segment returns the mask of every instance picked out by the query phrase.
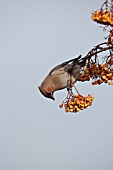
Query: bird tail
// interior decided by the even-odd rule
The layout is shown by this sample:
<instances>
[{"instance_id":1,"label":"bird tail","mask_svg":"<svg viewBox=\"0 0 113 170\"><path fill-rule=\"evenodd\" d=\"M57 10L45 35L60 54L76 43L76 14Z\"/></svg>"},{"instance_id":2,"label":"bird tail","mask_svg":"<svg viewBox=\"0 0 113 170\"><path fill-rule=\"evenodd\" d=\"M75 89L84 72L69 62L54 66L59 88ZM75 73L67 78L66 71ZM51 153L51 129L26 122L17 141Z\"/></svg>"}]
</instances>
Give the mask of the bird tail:
<instances>
[{"instance_id":1,"label":"bird tail","mask_svg":"<svg viewBox=\"0 0 113 170\"><path fill-rule=\"evenodd\" d=\"M64 66L68 64L68 63L72 63L75 64L79 63L80 58L81 60L81 55L78 56L78 57L67 61L63 63L62 62L62 66Z\"/></svg>"}]
</instances>

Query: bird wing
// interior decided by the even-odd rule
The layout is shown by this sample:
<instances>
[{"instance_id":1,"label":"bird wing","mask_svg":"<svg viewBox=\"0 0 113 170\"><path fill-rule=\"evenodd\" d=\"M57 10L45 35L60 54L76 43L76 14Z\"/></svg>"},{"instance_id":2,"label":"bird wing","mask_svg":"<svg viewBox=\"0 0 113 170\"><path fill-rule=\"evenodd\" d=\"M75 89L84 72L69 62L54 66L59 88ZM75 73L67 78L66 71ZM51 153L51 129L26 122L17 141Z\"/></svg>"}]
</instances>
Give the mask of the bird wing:
<instances>
[{"instance_id":1,"label":"bird wing","mask_svg":"<svg viewBox=\"0 0 113 170\"><path fill-rule=\"evenodd\" d=\"M70 64L68 64L63 67L58 67L57 65L57 68L52 70L51 71L49 75L51 76L56 75L61 75L65 73L70 73L72 69L72 65Z\"/></svg>"},{"instance_id":2,"label":"bird wing","mask_svg":"<svg viewBox=\"0 0 113 170\"><path fill-rule=\"evenodd\" d=\"M77 63L81 57L81 54L79 57L69 60L63 63L58 65L51 70L49 74L50 76L55 70L56 73L60 74L64 71L62 70L69 72L69 74L72 70L72 66L76 64L74 63ZM69 64L70 63L72 64ZM58 71L58 72L57 73L57 71Z\"/></svg>"},{"instance_id":3,"label":"bird wing","mask_svg":"<svg viewBox=\"0 0 113 170\"><path fill-rule=\"evenodd\" d=\"M73 68L72 73L71 71L71 76L72 76L77 80L79 78L80 72L80 66L79 65L75 65Z\"/></svg>"}]
</instances>

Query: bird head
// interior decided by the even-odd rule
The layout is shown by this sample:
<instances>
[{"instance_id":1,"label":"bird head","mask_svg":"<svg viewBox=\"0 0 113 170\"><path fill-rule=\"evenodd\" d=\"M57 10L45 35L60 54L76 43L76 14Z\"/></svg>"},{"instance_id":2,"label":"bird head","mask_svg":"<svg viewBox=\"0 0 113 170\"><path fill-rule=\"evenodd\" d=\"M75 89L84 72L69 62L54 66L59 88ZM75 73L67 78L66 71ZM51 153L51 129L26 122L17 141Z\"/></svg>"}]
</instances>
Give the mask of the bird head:
<instances>
[{"instance_id":1,"label":"bird head","mask_svg":"<svg viewBox=\"0 0 113 170\"><path fill-rule=\"evenodd\" d=\"M43 86L38 86L38 87L40 91L44 96L53 100L55 100L54 96L53 95L54 91L53 90L53 86L49 86L45 89L44 90Z\"/></svg>"}]
</instances>

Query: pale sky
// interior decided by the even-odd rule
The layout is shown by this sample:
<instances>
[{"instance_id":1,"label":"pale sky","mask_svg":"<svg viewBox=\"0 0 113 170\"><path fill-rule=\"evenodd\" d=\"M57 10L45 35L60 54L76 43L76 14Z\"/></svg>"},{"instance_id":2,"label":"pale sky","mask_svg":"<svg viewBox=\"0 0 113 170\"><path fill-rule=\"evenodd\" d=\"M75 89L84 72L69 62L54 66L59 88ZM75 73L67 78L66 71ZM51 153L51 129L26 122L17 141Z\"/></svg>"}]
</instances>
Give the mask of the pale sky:
<instances>
[{"instance_id":1,"label":"pale sky","mask_svg":"<svg viewBox=\"0 0 113 170\"><path fill-rule=\"evenodd\" d=\"M92 87L91 83L83 83L77 82L76 86L81 94L85 96L90 93L94 96L95 99L92 106L87 109L76 114L67 113L62 109L59 108L59 106L67 94L66 90L55 92L55 101L52 101L43 97L37 88L45 77L53 67L60 63L76 57L81 54L84 56L94 46L99 43L103 42L106 35L98 25L91 20L91 13L95 10L99 9L104 1L92 0L84 1L80 0L0 0L0 88L0 170L102 170L113 170L113 101L112 97L113 91L113 86L105 85Z\"/></svg>"}]
</instances>

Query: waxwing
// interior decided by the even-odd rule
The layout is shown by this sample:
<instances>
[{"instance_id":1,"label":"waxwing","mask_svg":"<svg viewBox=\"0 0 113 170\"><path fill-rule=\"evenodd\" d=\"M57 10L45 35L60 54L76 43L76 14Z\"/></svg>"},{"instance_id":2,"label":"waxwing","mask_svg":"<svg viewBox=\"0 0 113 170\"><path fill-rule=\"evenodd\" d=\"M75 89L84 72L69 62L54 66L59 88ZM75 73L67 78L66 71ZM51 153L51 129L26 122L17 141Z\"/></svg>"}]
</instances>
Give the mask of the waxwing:
<instances>
[{"instance_id":1,"label":"waxwing","mask_svg":"<svg viewBox=\"0 0 113 170\"><path fill-rule=\"evenodd\" d=\"M60 90L66 88L72 87L78 79L80 74L80 65L78 64L79 62L80 57L81 59L81 54L79 57L68 61L58 65L51 70L50 72L39 87L38 87L40 91L45 97L55 100L53 94L55 91Z\"/></svg>"}]
</instances>

